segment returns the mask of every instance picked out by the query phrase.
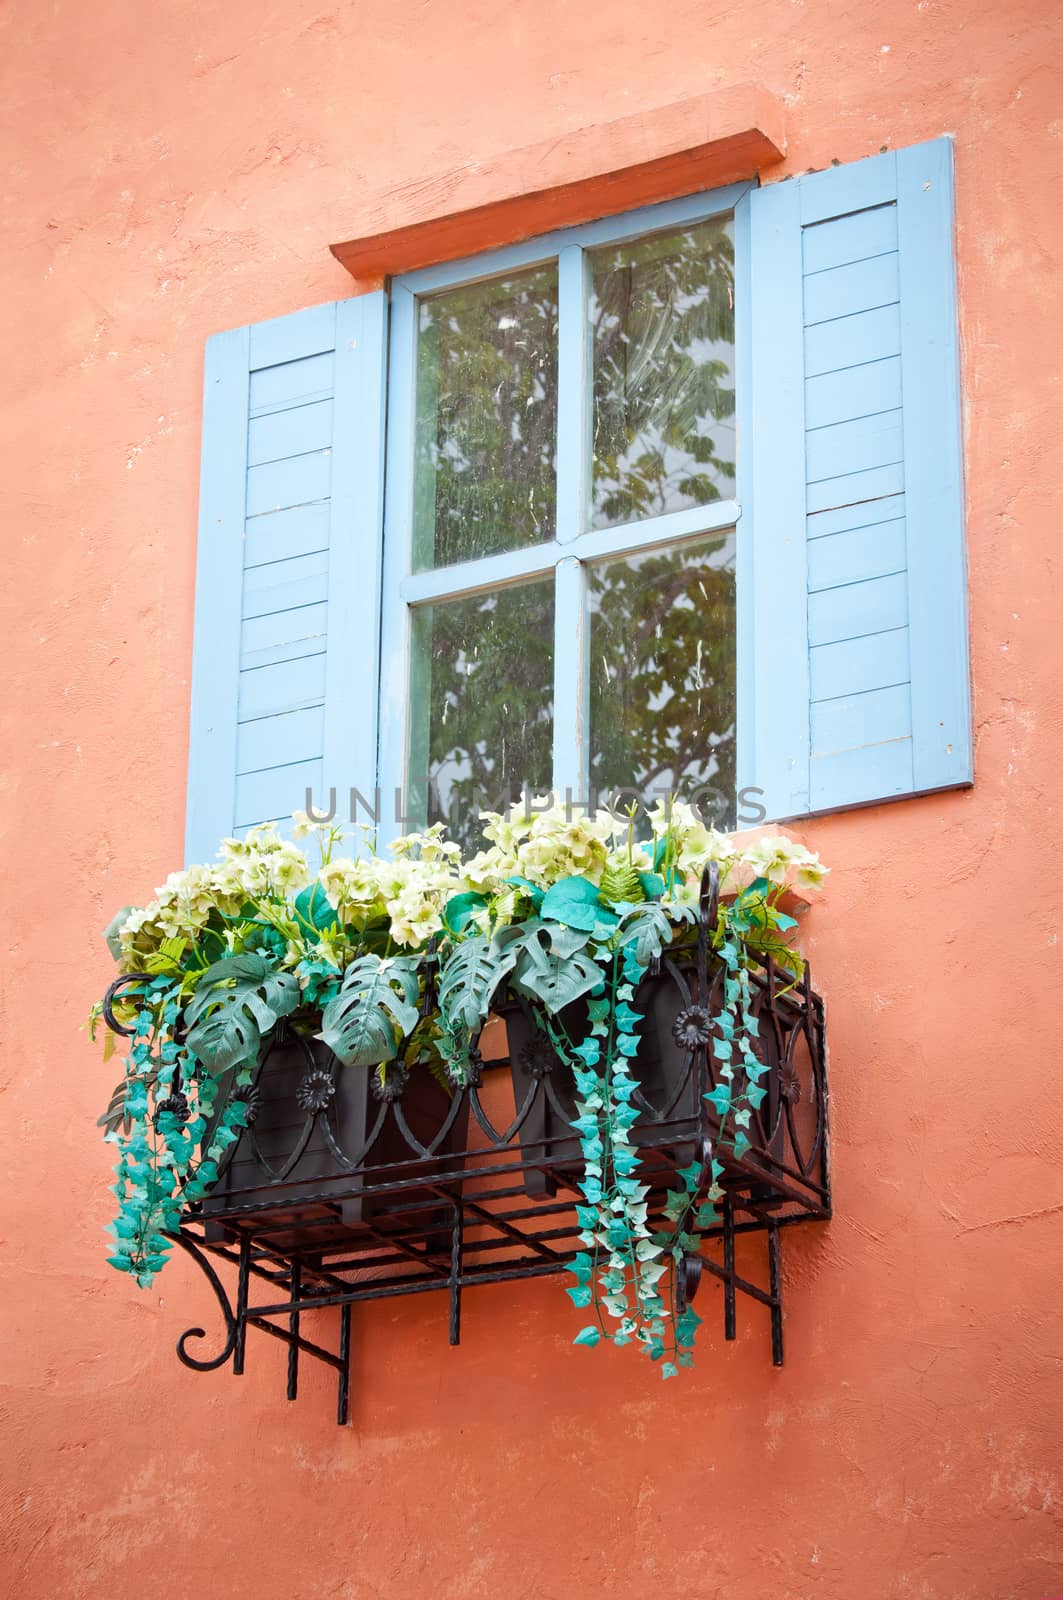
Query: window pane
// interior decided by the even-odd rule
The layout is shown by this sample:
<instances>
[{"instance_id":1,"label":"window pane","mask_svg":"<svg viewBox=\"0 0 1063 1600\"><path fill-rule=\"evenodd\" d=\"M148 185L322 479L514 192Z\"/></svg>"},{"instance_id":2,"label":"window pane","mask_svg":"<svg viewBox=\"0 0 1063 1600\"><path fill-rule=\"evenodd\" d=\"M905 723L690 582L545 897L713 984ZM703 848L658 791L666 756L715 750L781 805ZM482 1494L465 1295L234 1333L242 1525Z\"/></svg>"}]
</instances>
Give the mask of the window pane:
<instances>
[{"instance_id":1,"label":"window pane","mask_svg":"<svg viewBox=\"0 0 1063 1600\"><path fill-rule=\"evenodd\" d=\"M411 737L409 759L411 812L415 821L446 821L450 835L468 847L479 838L478 810L494 806L508 786L515 801L524 785L540 793L551 787L553 724L554 589L552 578L494 592L414 609Z\"/></svg>"},{"instance_id":2,"label":"window pane","mask_svg":"<svg viewBox=\"0 0 1063 1600\"><path fill-rule=\"evenodd\" d=\"M735 825L735 711L736 707L735 538L733 532L665 550L592 566L588 573L591 620L591 784L604 801L618 789L634 790L648 806L666 791L697 803L705 820L725 829Z\"/></svg>"},{"instance_id":3,"label":"window pane","mask_svg":"<svg viewBox=\"0 0 1063 1600\"><path fill-rule=\"evenodd\" d=\"M414 513L414 567L417 571L545 541L554 534L558 309L557 262L507 277L459 288L419 301L418 316Z\"/></svg>"},{"instance_id":4,"label":"window pane","mask_svg":"<svg viewBox=\"0 0 1063 1600\"><path fill-rule=\"evenodd\" d=\"M593 462L591 526L602 527L689 508L735 494L733 223L728 217L646 240L592 252L592 293L590 307L593 347Z\"/></svg>"}]
</instances>

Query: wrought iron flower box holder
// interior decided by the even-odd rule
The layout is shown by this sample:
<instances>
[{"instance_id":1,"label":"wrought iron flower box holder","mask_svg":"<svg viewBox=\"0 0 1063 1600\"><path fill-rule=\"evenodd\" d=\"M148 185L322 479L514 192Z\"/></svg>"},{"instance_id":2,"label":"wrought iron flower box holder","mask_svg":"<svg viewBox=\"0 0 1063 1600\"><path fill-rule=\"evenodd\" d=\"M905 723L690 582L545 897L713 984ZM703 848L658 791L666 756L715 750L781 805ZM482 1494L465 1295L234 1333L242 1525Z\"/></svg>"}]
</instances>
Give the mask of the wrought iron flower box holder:
<instances>
[{"instance_id":1,"label":"wrought iron flower box holder","mask_svg":"<svg viewBox=\"0 0 1063 1600\"><path fill-rule=\"evenodd\" d=\"M383 1090L373 1074L339 1066L317 1042L283 1039L281 1078L289 1108L287 1158L276 1164L277 1119L266 1129L262 1108L230 1153L209 1199L187 1210L174 1240L203 1270L224 1317L225 1341L215 1356L197 1356L189 1347L205 1330L191 1327L176 1342L179 1359L194 1370L244 1369L248 1328L270 1335L288 1346L287 1396L296 1398L301 1355L324 1363L337 1372L337 1421L348 1421L352 1305L441 1289L449 1295L449 1342L459 1343L464 1288L562 1273L577 1250L578 1148L567 1130L572 1094L560 1062L532 1038L516 997L502 995L497 1009L509 1015L509 1052L488 1061L473 1052L469 1085L448 1098L426 1072L394 1075ZM806 973L800 985L770 961L754 977L759 1055L768 1066L767 1093L749 1128L752 1145L741 1160L725 1156L724 1197L716 1224L700 1229L701 1253L687 1256L679 1298L693 1298L705 1270L723 1283L724 1337L735 1339L739 1293L769 1308L773 1363L783 1362L781 1231L790 1225L829 1218L828 1100L823 1006ZM672 1024L694 1005L718 1016L722 972L708 947L716 912L715 884L705 884L697 959L685 967L666 961L646 978L636 1001L657 1036L647 1055L640 1120L635 1130L642 1181L651 1183L651 1224L679 1167L701 1155L706 1189L717 1116L704 1094L715 1087L713 1052L696 1025L685 1050L673 1044ZM747 1234L766 1241L766 1287L752 1281L737 1265L737 1240ZM306 1312L339 1308L339 1335L335 1351L305 1336L302 1320ZM218 1268L235 1273L235 1296L226 1289ZM267 1048L259 1074L260 1090L271 1067ZM107 1005L107 1022L123 1033Z\"/></svg>"}]
</instances>

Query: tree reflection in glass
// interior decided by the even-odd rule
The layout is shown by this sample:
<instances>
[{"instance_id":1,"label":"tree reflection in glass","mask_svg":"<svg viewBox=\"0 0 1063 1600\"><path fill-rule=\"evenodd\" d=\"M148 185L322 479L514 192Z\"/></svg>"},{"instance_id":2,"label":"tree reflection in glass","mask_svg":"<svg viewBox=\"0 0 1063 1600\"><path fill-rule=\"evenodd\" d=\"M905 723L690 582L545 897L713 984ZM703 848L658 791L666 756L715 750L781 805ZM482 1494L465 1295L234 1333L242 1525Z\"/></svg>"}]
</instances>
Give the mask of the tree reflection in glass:
<instances>
[{"instance_id":1,"label":"tree reflection in glass","mask_svg":"<svg viewBox=\"0 0 1063 1600\"><path fill-rule=\"evenodd\" d=\"M724 829L735 825L736 638L735 629L735 535L730 533L630 558L597 564L590 568L590 783L605 802L616 789L634 790L648 807L664 791L692 799L701 789L700 808L705 819Z\"/></svg>"},{"instance_id":2,"label":"tree reflection in glass","mask_svg":"<svg viewBox=\"0 0 1063 1600\"><path fill-rule=\"evenodd\" d=\"M528 271L453 289L418 301L414 519L414 569L438 567L549 540L555 531L555 459L557 416L558 278L556 261Z\"/></svg>"},{"instance_id":3,"label":"tree reflection in glass","mask_svg":"<svg viewBox=\"0 0 1063 1600\"><path fill-rule=\"evenodd\" d=\"M592 252L590 313L593 371L593 462L590 525L601 528L701 505L734 495L735 441L734 394L734 255L732 219L724 217L679 231Z\"/></svg>"},{"instance_id":4,"label":"tree reflection in glass","mask_svg":"<svg viewBox=\"0 0 1063 1600\"><path fill-rule=\"evenodd\" d=\"M474 849L480 832L478 810L499 800L507 788L516 802L525 783L538 794L550 790L552 778L554 640L554 584L551 578L417 608L413 612L412 707L409 760L411 825L444 820L451 838Z\"/></svg>"}]
</instances>

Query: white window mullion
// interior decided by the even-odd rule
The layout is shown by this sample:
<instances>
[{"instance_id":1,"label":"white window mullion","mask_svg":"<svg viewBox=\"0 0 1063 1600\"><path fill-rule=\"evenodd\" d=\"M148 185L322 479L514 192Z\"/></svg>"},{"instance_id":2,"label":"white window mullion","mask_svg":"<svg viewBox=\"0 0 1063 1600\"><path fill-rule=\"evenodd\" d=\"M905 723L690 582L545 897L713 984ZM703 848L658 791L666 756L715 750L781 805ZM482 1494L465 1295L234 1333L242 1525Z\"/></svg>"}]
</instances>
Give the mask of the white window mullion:
<instances>
[{"instance_id":1,"label":"white window mullion","mask_svg":"<svg viewBox=\"0 0 1063 1600\"><path fill-rule=\"evenodd\" d=\"M561 251L558 260L559 341L556 476L556 538L563 546L578 538L585 525L588 477L588 450L589 366L587 312L586 261L583 249L573 244Z\"/></svg>"},{"instance_id":2,"label":"white window mullion","mask_svg":"<svg viewBox=\"0 0 1063 1600\"><path fill-rule=\"evenodd\" d=\"M378 838L381 845L403 833L402 819L396 817L396 791L402 792L406 784L406 756L410 711L411 611L402 594L402 585L410 570L412 546L416 324L416 299L410 291L393 284L391 305L385 529L381 638L379 748L377 782L382 802Z\"/></svg>"},{"instance_id":3,"label":"white window mullion","mask_svg":"<svg viewBox=\"0 0 1063 1600\"><path fill-rule=\"evenodd\" d=\"M589 463L589 363L587 317L587 266L583 249L575 244L562 249L558 258L559 319L556 539L562 550L578 539L585 525ZM553 788L563 802L567 792L574 801L586 797L588 766L588 641L586 575L581 562L568 554L557 562L555 596Z\"/></svg>"},{"instance_id":4,"label":"white window mullion","mask_svg":"<svg viewBox=\"0 0 1063 1600\"><path fill-rule=\"evenodd\" d=\"M573 803L586 799L588 782L589 640L585 566L572 556L565 556L557 563L555 596L554 722L553 779L555 792L563 803L567 794Z\"/></svg>"}]
</instances>

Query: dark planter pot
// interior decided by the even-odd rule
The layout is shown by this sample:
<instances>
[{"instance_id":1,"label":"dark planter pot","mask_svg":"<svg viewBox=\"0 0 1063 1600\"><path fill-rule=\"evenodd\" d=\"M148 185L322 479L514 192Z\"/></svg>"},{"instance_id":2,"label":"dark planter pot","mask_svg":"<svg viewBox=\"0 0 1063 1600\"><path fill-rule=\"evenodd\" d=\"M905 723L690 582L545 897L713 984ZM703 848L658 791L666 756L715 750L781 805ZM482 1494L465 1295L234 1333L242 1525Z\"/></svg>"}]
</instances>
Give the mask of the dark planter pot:
<instances>
[{"instance_id":1,"label":"dark planter pot","mask_svg":"<svg viewBox=\"0 0 1063 1600\"><path fill-rule=\"evenodd\" d=\"M248 1223L279 1249L314 1250L316 1246L369 1248L400 1228L409 1237L423 1232L427 1249L449 1248L450 1207L425 1184L433 1178L458 1194L461 1163L446 1159L467 1145L468 1103L463 1101L448 1128L453 1099L426 1071L394 1075L382 1095L371 1069L342 1066L322 1041L280 1030L263 1051L249 1106L249 1122L201 1209L210 1239L223 1238L222 1216ZM402 1184L379 1193L380 1185Z\"/></svg>"},{"instance_id":2,"label":"dark planter pot","mask_svg":"<svg viewBox=\"0 0 1063 1600\"><path fill-rule=\"evenodd\" d=\"M712 1085L693 1052L678 1045L671 1030L679 1015L694 1003L697 976L693 967L664 961L658 974L644 976L632 1004L644 1016L634 1070L641 1088L634 1102L642 1112L631 1133L642 1159L639 1177L657 1189L675 1186L677 1170L688 1166L703 1150L703 1137L712 1139L718 1127L713 1109L701 1096ZM518 1111L535 1088L529 1111L519 1131L524 1160L543 1163L524 1172L524 1191L533 1196L554 1195L560 1182L569 1187L580 1177L583 1163L579 1142L570 1125L577 1113L572 1073L556 1054L525 999L507 991L493 1008L506 1022L515 1103ZM770 1018L763 1017L755 1050L770 1069L763 1082L767 1092L752 1132L764 1149L781 1150L781 1131L778 1115L777 1032ZM559 1015L570 1039L577 1043L587 1035L589 1024L586 1002L580 1000ZM719 1008L718 971L711 984L709 1010L715 1013Z\"/></svg>"}]
</instances>

